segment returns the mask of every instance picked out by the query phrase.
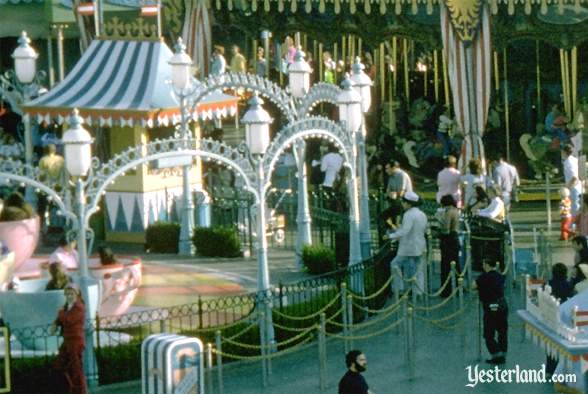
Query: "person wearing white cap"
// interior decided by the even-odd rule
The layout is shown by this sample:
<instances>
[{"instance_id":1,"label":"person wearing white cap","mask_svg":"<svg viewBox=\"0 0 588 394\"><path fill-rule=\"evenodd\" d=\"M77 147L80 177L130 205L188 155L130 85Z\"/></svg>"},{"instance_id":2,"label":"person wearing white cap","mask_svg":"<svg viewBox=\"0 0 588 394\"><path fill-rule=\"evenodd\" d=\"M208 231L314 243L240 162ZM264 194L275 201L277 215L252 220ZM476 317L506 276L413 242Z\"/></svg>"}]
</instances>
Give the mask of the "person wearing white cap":
<instances>
[{"instance_id":1,"label":"person wearing white cap","mask_svg":"<svg viewBox=\"0 0 588 394\"><path fill-rule=\"evenodd\" d=\"M404 283L403 278L409 280L416 279L416 286L413 281L413 291L417 294L421 294L424 289L424 276L422 270L422 256L426 249L426 243L425 234L427 227L427 217L418 207L421 202L420 197L412 191L408 191L403 195L402 204L405 212L402 218L402 223L399 229L389 234L388 238L392 240L398 240L399 244L397 254L391 263L391 270L394 275L393 290L402 292L404 289Z\"/></svg>"}]
</instances>

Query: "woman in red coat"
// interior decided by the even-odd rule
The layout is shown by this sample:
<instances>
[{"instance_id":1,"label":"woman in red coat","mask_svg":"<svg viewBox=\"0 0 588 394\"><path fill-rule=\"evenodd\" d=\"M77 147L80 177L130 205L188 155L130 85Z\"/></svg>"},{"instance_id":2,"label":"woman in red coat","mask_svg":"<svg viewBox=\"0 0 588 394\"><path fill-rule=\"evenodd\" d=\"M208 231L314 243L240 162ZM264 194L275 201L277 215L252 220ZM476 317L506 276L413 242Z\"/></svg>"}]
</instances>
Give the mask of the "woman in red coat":
<instances>
[{"instance_id":1,"label":"woman in red coat","mask_svg":"<svg viewBox=\"0 0 588 394\"><path fill-rule=\"evenodd\" d=\"M63 308L59 312L57 318L50 329L53 334L59 326L63 340L55 365L55 368L63 372L68 383L70 393L75 394L87 394L87 389L82 360L85 344L84 326L85 312L84 304L78 288L71 284L65 288L64 293L66 298L66 302Z\"/></svg>"}]
</instances>

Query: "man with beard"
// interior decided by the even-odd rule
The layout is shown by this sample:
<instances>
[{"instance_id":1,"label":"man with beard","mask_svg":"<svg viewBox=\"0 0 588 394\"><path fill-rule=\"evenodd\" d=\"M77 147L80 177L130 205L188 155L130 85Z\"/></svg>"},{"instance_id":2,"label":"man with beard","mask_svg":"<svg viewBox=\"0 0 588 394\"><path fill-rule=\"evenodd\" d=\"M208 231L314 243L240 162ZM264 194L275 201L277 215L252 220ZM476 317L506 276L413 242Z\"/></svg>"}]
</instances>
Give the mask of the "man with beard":
<instances>
[{"instance_id":1,"label":"man with beard","mask_svg":"<svg viewBox=\"0 0 588 394\"><path fill-rule=\"evenodd\" d=\"M348 370L339 382L339 394L372 394L365 379L361 374L361 373L365 371L367 366L367 360L365 355L359 350L351 350L346 355L345 359Z\"/></svg>"}]
</instances>

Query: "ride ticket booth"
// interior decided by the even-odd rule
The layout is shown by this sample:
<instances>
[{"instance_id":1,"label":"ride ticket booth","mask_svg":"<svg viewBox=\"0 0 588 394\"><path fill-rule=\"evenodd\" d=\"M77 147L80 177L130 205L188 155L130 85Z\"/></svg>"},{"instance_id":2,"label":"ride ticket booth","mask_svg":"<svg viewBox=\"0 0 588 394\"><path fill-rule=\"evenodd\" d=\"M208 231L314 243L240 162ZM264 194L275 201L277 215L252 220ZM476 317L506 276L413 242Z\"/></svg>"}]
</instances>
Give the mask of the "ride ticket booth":
<instances>
[{"instance_id":1,"label":"ride ticket booth","mask_svg":"<svg viewBox=\"0 0 588 394\"><path fill-rule=\"evenodd\" d=\"M166 333L150 335L143 342L141 347L142 371L142 394L204 394L204 358L202 342L196 338Z\"/></svg>"},{"instance_id":2,"label":"ride ticket booth","mask_svg":"<svg viewBox=\"0 0 588 394\"><path fill-rule=\"evenodd\" d=\"M170 59L174 54L161 38L132 40L101 38L93 41L69 74L49 92L23 106L23 112L33 120L62 123L66 122L73 108L77 108L87 128L95 139L93 150L103 161L111 159L128 148L173 136L181 117L179 105L172 91ZM105 194L104 219L106 241L141 243L145 242L145 229L156 220L172 220L182 209L178 204L183 191L181 166L187 164L177 158L145 163L117 178L107 189ZM237 116L239 98L224 93L219 90L208 95L194 108L190 108L190 131L195 139L201 138L197 121L210 121L227 117ZM191 160L190 189L197 194L202 192L201 166L200 159Z\"/></svg>"}]
</instances>

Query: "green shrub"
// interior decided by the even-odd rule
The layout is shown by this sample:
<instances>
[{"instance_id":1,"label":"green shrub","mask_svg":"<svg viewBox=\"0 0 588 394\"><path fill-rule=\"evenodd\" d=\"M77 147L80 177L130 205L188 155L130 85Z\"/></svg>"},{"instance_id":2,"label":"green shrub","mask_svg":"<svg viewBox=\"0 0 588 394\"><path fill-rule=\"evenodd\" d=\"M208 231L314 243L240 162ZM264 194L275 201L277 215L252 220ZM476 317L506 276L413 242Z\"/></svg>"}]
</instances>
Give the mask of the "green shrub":
<instances>
[{"instance_id":1,"label":"green shrub","mask_svg":"<svg viewBox=\"0 0 588 394\"><path fill-rule=\"evenodd\" d=\"M308 270L309 273L314 274L320 274L334 271L336 268L335 252L329 248L322 245L308 245L303 248L302 255L302 260L304 265Z\"/></svg>"},{"instance_id":2,"label":"green shrub","mask_svg":"<svg viewBox=\"0 0 588 394\"><path fill-rule=\"evenodd\" d=\"M153 253L178 253L178 247L180 231L180 224L171 222L162 222L158 221L149 226L146 231L146 251Z\"/></svg>"},{"instance_id":3,"label":"green shrub","mask_svg":"<svg viewBox=\"0 0 588 394\"><path fill-rule=\"evenodd\" d=\"M200 227L194 229L193 242L197 253L202 256L211 257L238 257L242 256L241 243L237 233L235 229L222 227L218 227L206 228Z\"/></svg>"},{"instance_id":4,"label":"green shrub","mask_svg":"<svg viewBox=\"0 0 588 394\"><path fill-rule=\"evenodd\" d=\"M141 340L135 339L128 343L112 347L103 347L96 351L100 385L106 385L121 382L136 380L141 378Z\"/></svg>"},{"instance_id":5,"label":"green shrub","mask_svg":"<svg viewBox=\"0 0 588 394\"><path fill-rule=\"evenodd\" d=\"M60 375L53 366L54 357L29 357L25 358L11 358L11 371L12 393L43 393L66 392L65 387L65 383Z\"/></svg>"}]
</instances>

